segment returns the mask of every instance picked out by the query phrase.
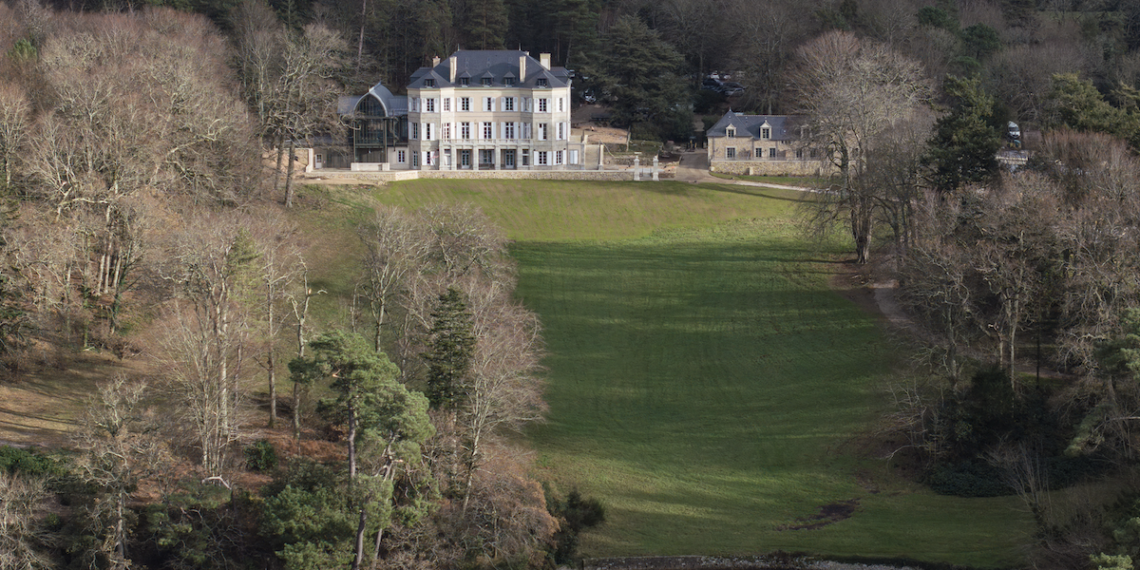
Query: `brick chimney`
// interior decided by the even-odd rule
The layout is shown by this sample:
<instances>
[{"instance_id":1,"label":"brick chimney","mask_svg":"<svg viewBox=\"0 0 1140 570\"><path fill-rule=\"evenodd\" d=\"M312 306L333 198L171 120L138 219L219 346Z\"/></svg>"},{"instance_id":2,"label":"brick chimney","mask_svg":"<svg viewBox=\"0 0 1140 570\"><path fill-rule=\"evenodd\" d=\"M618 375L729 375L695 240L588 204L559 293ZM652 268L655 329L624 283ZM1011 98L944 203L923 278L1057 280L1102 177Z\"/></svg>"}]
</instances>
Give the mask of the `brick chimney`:
<instances>
[{"instance_id":1,"label":"brick chimney","mask_svg":"<svg viewBox=\"0 0 1140 570\"><path fill-rule=\"evenodd\" d=\"M540 63L544 69L549 70L550 68L550 63L551 53L540 53Z\"/></svg>"},{"instance_id":2,"label":"brick chimney","mask_svg":"<svg viewBox=\"0 0 1140 570\"><path fill-rule=\"evenodd\" d=\"M456 79L457 71L457 57L453 55L449 57L449 61L450 75L449 81L454 84Z\"/></svg>"},{"instance_id":3,"label":"brick chimney","mask_svg":"<svg viewBox=\"0 0 1140 570\"><path fill-rule=\"evenodd\" d=\"M529 56L527 55L523 55L519 57L519 80L520 84L526 80L526 61Z\"/></svg>"}]
</instances>

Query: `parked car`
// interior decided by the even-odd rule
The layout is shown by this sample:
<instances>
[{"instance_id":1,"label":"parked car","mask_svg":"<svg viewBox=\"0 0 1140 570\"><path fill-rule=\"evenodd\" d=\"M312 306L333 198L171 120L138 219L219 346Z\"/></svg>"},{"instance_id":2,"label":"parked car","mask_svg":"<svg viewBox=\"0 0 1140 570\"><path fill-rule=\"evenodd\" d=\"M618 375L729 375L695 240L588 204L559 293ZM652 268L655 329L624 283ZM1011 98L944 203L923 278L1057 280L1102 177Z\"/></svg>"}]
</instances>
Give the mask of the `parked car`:
<instances>
[{"instance_id":1,"label":"parked car","mask_svg":"<svg viewBox=\"0 0 1140 570\"><path fill-rule=\"evenodd\" d=\"M1017 141L1021 139L1021 131L1018 124L1014 122L1010 121L1007 126L1007 138L1012 141Z\"/></svg>"},{"instance_id":2,"label":"parked car","mask_svg":"<svg viewBox=\"0 0 1140 570\"><path fill-rule=\"evenodd\" d=\"M744 86L737 82L728 81L721 84L722 92L728 96L737 96L743 94L745 90Z\"/></svg>"}]
</instances>

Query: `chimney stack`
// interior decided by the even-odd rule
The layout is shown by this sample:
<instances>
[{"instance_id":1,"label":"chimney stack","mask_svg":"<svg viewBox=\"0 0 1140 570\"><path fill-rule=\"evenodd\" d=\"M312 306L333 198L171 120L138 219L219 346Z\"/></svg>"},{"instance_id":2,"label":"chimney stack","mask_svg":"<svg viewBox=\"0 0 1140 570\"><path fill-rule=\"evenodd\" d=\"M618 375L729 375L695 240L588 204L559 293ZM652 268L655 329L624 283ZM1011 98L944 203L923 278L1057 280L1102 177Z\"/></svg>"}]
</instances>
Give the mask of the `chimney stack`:
<instances>
[{"instance_id":1,"label":"chimney stack","mask_svg":"<svg viewBox=\"0 0 1140 570\"><path fill-rule=\"evenodd\" d=\"M550 61L551 53L540 53L540 63L544 69L549 70L550 68Z\"/></svg>"},{"instance_id":2,"label":"chimney stack","mask_svg":"<svg viewBox=\"0 0 1140 570\"><path fill-rule=\"evenodd\" d=\"M457 57L453 55L449 57L449 61L450 75L449 81L454 84L456 79L457 71Z\"/></svg>"},{"instance_id":3,"label":"chimney stack","mask_svg":"<svg viewBox=\"0 0 1140 570\"><path fill-rule=\"evenodd\" d=\"M432 66L433 68L439 65L440 61L440 57L436 56L432 58Z\"/></svg>"},{"instance_id":4,"label":"chimney stack","mask_svg":"<svg viewBox=\"0 0 1140 570\"><path fill-rule=\"evenodd\" d=\"M529 56L525 55L519 56L519 83L525 82L526 78L526 61Z\"/></svg>"}]
</instances>

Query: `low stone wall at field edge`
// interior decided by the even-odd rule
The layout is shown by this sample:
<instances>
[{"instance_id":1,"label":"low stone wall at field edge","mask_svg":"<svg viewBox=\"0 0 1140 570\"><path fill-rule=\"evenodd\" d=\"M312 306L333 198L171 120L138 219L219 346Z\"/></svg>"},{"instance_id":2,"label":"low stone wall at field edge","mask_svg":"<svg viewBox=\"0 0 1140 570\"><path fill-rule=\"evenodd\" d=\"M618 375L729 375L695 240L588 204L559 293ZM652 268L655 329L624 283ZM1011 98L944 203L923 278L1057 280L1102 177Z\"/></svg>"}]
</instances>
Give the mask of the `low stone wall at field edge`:
<instances>
[{"instance_id":1,"label":"low stone wall at field edge","mask_svg":"<svg viewBox=\"0 0 1140 570\"><path fill-rule=\"evenodd\" d=\"M782 176L820 176L826 173L823 162L813 160L735 160L731 161L715 160L710 165L710 172L735 175Z\"/></svg>"},{"instance_id":2,"label":"low stone wall at field edge","mask_svg":"<svg viewBox=\"0 0 1140 570\"><path fill-rule=\"evenodd\" d=\"M420 179L497 179L520 180L566 180L589 181L634 181L634 170L544 170L519 170L441 171L437 170L381 171L318 170L308 174L304 178L310 180L321 180L329 182L360 183L381 183ZM642 175L642 180L648 180L650 175Z\"/></svg>"},{"instance_id":3,"label":"low stone wall at field edge","mask_svg":"<svg viewBox=\"0 0 1140 570\"><path fill-rule=\"evenodd\" d=\"M922 570L919 566L895 566L878 564L845 563L820 560L809 556L778 552L767 555L731 557L701 556L635 557L587 559L582 561L581 570Z\"/></svg>"}]
</instances>

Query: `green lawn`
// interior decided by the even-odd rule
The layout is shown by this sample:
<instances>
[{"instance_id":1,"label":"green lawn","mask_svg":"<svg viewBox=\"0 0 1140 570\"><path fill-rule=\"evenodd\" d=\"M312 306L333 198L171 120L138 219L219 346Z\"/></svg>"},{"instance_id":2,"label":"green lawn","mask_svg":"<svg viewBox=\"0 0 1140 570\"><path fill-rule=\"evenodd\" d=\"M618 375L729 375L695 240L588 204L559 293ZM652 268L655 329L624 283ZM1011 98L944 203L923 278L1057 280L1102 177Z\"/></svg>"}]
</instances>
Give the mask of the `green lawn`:
<instances>
[{"instance_id":1,"label":"green lawn","mask_svg":"<svg viewBox=\"0 0 1140 570\"><path fill-rule=\"evenodd\" d=\"M376 201L413 207L440 201L471 201L480 206L516 240L513 250L520 264L520 298L543 319L547 344L549 422L529 430L538 475L564 491L574 487L606 503L609 519L604 527L583 537L582 552L590 556L760 553L780 549L831 555L897 557L989 567L1015 564L1031 523L1015 499L962 499L939 497L895 477L881 461L855 457L853 439L871 428L885 401L877 388L895 357L872 319L826 287L836 248L821 253L799 241L791 218L794 193L724 185L695 187L678 183L468 182L425 180L391 185L370 192ZM827 504L855 500L858 506L851 517L815 530L789 530Z\"/></svg>"}]
</instances>

